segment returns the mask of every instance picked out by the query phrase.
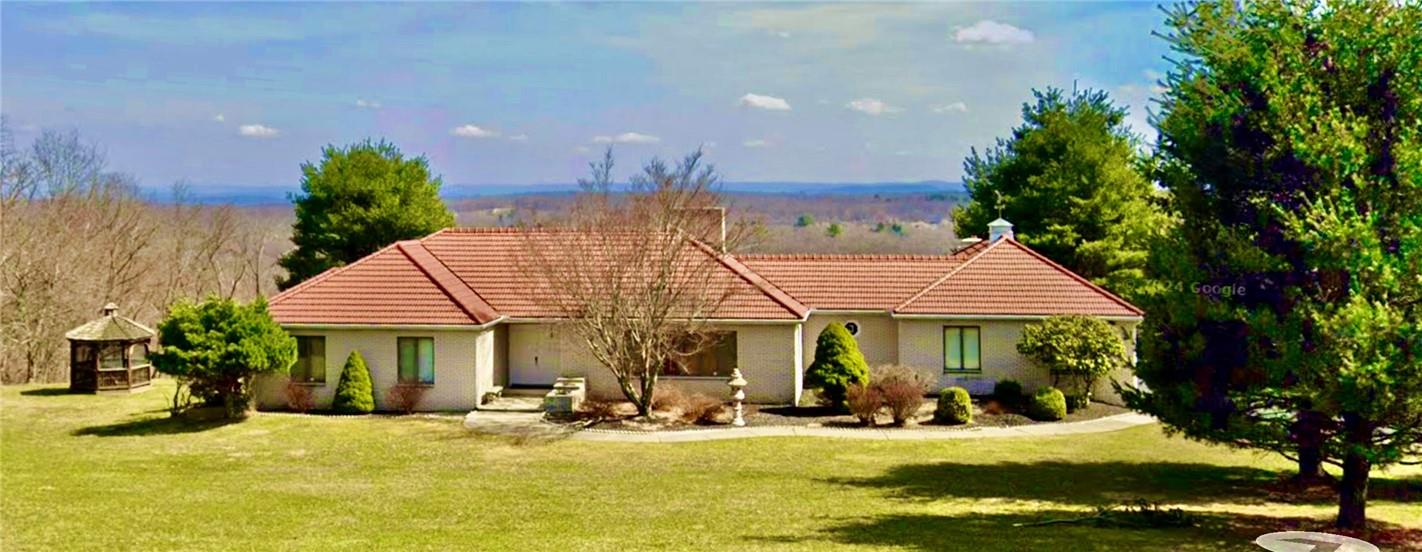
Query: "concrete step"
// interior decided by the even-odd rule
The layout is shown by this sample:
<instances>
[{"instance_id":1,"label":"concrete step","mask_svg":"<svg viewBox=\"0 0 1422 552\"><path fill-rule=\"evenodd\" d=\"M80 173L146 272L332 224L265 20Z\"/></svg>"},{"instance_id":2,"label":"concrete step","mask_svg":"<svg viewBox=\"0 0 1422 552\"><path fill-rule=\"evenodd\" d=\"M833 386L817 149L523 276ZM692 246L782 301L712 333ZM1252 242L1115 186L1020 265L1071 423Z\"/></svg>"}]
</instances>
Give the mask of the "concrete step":
<instances>
[{"instance_id":1,"label":"concrete step","mask_svg":"<svg viewBox=\"0 0 1422 552\"><path fill-rule=\"evenodd\" d=\"M542 397L533 397L523 396L513 397L505 395L481 406L477 409L483 411L506 412L539 413L543 412Z\"/></svg>"},{"instance_id":2,"label":"concrete step","mask_svg":"<svg viewBox=\"0 0 1422 552\"><path fill-rule=\"evenodd\" d=\"M553 385L544 386L511 385L503 387L502 396L507 397L536 397L540 398L544 396L553 389Z\"/></svg>"}]
</instances>

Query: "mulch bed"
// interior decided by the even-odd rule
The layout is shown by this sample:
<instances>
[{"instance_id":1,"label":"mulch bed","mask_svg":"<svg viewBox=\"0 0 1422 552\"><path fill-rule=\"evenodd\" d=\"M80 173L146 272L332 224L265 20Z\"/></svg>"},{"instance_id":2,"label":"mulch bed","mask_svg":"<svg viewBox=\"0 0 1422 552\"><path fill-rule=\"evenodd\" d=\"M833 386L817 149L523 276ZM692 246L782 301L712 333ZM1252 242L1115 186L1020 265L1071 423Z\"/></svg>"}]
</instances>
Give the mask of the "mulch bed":
<instances>
[{"instance_id":1,"label":"mulch bed","mask_svg":"<svg viewBox=\"0 0 1422 552\"><path fill-rule=\"evenodd\" d=\"M745 405L744 417L747 427L797 426L802 427L860 428L866 427L850 414L835 412L829 408L816 406L808 407L757 405ZM972 423L960 425L944 425L933 422L934 401L928 400L908 427L924 429L959 430L988 427L1008 427L1060 422L1038 422L1020 414L1012 413L985 413L983 404L975 401ZM620 419L604 420L588 425L594 429L633 431L650 431L727 428L730 420L728 407L717 424L697 424L687 423L668 414L655 413L652 420L635 420L628 416ZM1093 402L1088 408L1069 413L1063 422L1084 421L1129 412L1125 407ZM890 416L882 413L877 420L876 428L892 429Z\"/></svg>"}]
</instances>

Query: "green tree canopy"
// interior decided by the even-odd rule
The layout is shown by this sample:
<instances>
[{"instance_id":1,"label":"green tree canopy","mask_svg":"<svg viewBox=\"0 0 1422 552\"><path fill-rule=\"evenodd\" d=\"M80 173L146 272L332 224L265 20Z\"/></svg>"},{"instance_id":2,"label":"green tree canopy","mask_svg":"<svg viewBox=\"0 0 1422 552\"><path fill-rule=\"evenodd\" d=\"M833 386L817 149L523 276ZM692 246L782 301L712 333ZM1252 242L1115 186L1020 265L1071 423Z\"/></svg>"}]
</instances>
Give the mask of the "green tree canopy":
<instances>
[{"instance_id":1,"label":"green tree canopy","mask_svg":"<svg viewBox=\"0 0 1422 552\"><path fill-rule=\"evenodd\" d=\"M208 404L223 404L230 419L243 416L250 402L250 386L255 375L266 373L285 373L296 359L296 341L270 318L264 298L244 306L232 300L213 297L199 303L181 302L173 306L158 328L161 350L150 355L151 362L159 372L176 377L188 387L192 395Z\"/></svg>"},{"instance_id":2,"label":"green tree canopy","mask_svg":"<svg viewBox=\"0 0 1422 552\"><path fill-rule=\"evenodd\" d=\"M1050 371L1055 387L1063 379L1073 382L1079 388L1071 390L1089 398L1095 383L1098 379L1126 365L1126 352L1121 332L1106 322L1097 318L1082 316L1055 316L1024 327L1017 351Z\"/></svg>"},{"instance_id":3,"label":"green tree canopy","mask_svg":"<svg viewBox=\"0 0 1422 552\"><path fill-rule=\"evenodd\" d=\"M1253 3L1221 2L1184 5L1170 12L1171 42L1182 59L1171 73L1159 120L1162 181L1172 190L1181 223L1152 253L1151 268L1168 290L1147 305L1139 373L1151 392L1128 393L1127 400L1194 438L1299 455L1303 471L1307 460L1334 463L1343 467L1337 524L1348 529L1364 526L1369 469L1422 455L1422 243L1422 48L1422 6L1362 1Z\"/></svg>"},{"instance_id":4,"label":"green tree canopy","mask_svg":"<svg viewBox=\"0 0 1422 552\"><path fill-rule=\"evenodd\" d=\"M869 381L869 368L854 338L843 325L837 322L831 322L822 330L817 339L813 362L808 368L805 375L805 386L820 389L821 398L837 408L843 405L849 387L853 385L866 385Z\"/></svg>"},{"instance_id":5,"label":"green tree canopy","mask_svg":"<svg viewBox=\"0 0 1422 552\"><path fill-rule=\"evenodd\" d=\"M1035 101L1022 106L1023 123L981 155L975 148L964 164L965 183L972 201L954 209L953 216L958 236L984 235L989 222L1001 216L1014 224L1014 237L1097 284L1129 296L1145 287L1144 269L1150 237L1168 225L1155 187L1142 173L1143 161L1138 139L1124 122L1128 111L1113 104L1105 92L1088 90L1072 95L1051 87L1044 92L1033 90Z\"/></svg>"},{"instance_id":6,"label":"green tree canopy","mask_svg":"<svg viewBox=\"0 0 1422 552\"><path fill-rule=\"evenodd\" d=\"M296 248L282 257L278 263L288 272L287 278L279 282L279 287L286 289L328 269L350 263L396 241L421 237L454 224L454 216L439 197L440 178L431 176L425 157L406 158L394 144L367 140L346 147L326 146L319 164L303 163L302 193L292 196L296 216L292 239Z\"/></svg>"}]
</instances>

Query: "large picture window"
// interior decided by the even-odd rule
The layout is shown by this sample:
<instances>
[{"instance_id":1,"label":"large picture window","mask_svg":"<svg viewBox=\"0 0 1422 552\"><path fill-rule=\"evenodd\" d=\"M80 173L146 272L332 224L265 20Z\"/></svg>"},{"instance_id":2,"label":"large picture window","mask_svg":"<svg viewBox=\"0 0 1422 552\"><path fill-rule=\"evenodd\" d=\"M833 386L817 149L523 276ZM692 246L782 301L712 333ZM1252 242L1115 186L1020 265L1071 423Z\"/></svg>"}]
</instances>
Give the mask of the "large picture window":
<instances>
[{"instance_id":1,"label":"large picture window","mask_svg":"<svg viewBox=\"0 0 1422 552\"><path fill-rule=\"evenodd\" d=\"M718 332L704 336L687 338L678 349L686 353L676 355L668 361L663 371L663 376L706 377L729 377L732 369L736 367L737 351L737 340L735 332Z\"/></svg>"},{"instance_id":2,"label":"large picture window","mask_svg":"<svg viewBox=\"0 0 1422 552\"><path fill-rule=\"evenodd\" d=\"M404 384L423 384L430 385L434 384L434 350L432 337L399 337L398 342L398 382Z\"/></svg>"},{"instance_id":3,"label":"large picture window","mask_svg":"<svg viewBox=\"0 0 1422 552\"><path fill-rule=\"evenodd\" d=\"M975 326L949 326L944 328L944 372L981 372L980 328Z\"/></svg>"},{"instance_id":4,"label":"large picture window","mask_svg":"<svg viewBox=\"0 0 1422 552\"><path fill-rule=\"evenodd\" d=\"M290 377L292 381L300 383L313 383L320 384L325 382L326 376L325 340L324 336L296 336L297 344L297 359L290 372Z\"/></svg>"}]
</instances>

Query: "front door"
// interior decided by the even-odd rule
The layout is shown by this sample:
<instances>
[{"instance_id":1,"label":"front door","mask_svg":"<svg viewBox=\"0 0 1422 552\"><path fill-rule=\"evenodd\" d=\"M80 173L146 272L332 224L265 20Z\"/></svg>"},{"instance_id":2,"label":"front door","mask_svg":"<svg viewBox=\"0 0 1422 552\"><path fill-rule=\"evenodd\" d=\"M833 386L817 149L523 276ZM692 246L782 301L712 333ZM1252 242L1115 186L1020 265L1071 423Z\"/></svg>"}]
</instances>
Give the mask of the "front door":
<instances>
[{"instance_id":1,"label":"front door","mask_svg":"<svg viewBox=\"0 0 1422 552\"><path fill-rule=\"evenodd\" d=\"M509 343L510 369L510 381L512 385L539 386L551 386L561 373L561 352L560 341L554 328L541 324L515 324L510 327Z\"/></svg>"}]
</instances>

